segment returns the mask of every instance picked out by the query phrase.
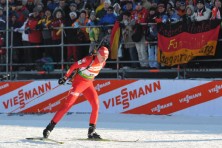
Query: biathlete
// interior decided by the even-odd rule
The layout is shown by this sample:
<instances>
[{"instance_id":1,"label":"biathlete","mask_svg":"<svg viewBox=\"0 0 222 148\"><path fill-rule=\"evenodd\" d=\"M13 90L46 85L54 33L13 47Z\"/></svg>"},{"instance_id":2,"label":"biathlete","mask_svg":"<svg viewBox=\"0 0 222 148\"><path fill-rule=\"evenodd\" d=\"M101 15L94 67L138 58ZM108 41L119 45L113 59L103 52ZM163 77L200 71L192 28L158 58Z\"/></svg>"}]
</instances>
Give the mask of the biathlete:
<instances>
[{"instance_id":1,"label":"biathlete","mask_svg":"<svg viewBox=\"0 0 222 148\"><path fill-rule=\"evenodd\" d=\"M66 72L65 76L59 79L58 82L60 85L65 83L74 70L77 70L76 74L73 76L72 81L72 86L65 101L60 110L58 110L54 116L51 121L43 131L43 136L44 138L48 138L50 134L50 133L54 128L55 126L68 111L74 104L81 92L84 96L89 102L92 108L92 111L90 116L88 134L88 138L101 139L100 135L95 132L97 120L98 119L99 103L98 95L93 85L93 81L95 77L99 74L100 70L104 67L109 54L108 50L105 46L101 46L98 50L96 54L97 55L91 55L87 56L73 64L67 72Z\"/></svg>"}]
</instances>

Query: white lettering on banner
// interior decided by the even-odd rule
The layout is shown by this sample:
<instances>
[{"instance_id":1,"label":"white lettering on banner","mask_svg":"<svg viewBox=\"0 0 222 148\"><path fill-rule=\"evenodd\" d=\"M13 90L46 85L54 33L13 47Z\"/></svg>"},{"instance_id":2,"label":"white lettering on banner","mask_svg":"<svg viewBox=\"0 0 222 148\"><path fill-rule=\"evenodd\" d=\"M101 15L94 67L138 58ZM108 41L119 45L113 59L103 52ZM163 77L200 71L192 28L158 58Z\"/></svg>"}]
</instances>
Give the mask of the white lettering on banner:
<instances>
[{"instance_id":1,"label":"white lettering on banner","mask_svg":"<svg viewBox=\"0 0 222 148\"><path fill-rule=\"evenodd\" d=\"M141 97L146 95L157 91L162 89L161 88L160 81L159 81L146 85L142 86L136 89L129 91L126 89L128 88L124 88L121 90L121 94L118 95L114 97L107 100L103 101L103 103L106 109L110 109L108 108L113 107L120 105L122 105L124 110L130 107L130 101L134 100L135 99L139 99Z\"/></svg>"},{"instance_id":2,"label":"white lettering on banner","mask_svg":"<svg viewBox=\"0 0 222 148\"><path fill-rule=\"evenodd\" d=\"M58 101L56 102L51 104L51 103L46 107L43 109L44 111L48 110L51 111L53 107L54 107L60 104L62 102Z\"/></svg>"},{"instance_id":3,"label":"white lettering on banner","mask_svg":"<svg viewBox=\"0 0 222 148\"><path fill-rule=\"evenodd\" d=\"M97 84L95 87L96 90L99 91L101 90L101 88L105 87L110 85L112 83L109 81L101 84Z\"/></svg>"},{"instance_id":4,"label":"white lettering on banner","mask_svg":"<svg viewBox=\"0 0 222 148\"><path fill-rule=\"evenodd\" d=\"M179 99L179 102L182 103L184 102L189 103L190 101L191 100L202 96L202 93L200 92L192 95L187 95L183 98Z\"/></svg>"},{"instance_id":5,"label":"white lettering on banner","mask_svg":"<svg viewBox=\"0 0 222 148\"><path fill-rule=\"evenodd\" d=\"M27 91L23 91L23 89L18 90L18 95L16 96L14 96L9 99L6 99L8 100L2 102L3 105L5 109L8 109L9 107L13 107L17 105L20 105L20 108L24 108L26 104L25 105L25 101L29 100L34 99L39 96L45 93L50 90L51 90L51 83L49 82L44 84L43 84L35 88L31 89Z\"/></svg>"},{"instance_id":6,"label":"white lettering on banner","mask_svg":"<svg viewBox=\"0 0 222 148\"><path fill-rule=\"evenodd\" d=\"M9 87L9 84L7 83L5 84L1 86L0 85L0 90L5 88Z\"/></svg>"},{"instance_id":7,"label":"white lettering on banner","mask_svg":"<svg viewBox=\"0 0 222 148\"><path fill-rule=\"evenodd\" d=\"M169 102L169 103L161 105L159 104L155 107L150 110L153 112L159 112L163 109L168 108L172 106L173 106L173 102Z\"/></svg>"},{"instance_id":8,"label":"white lettering on banner","mask_svg":"<svg viewBox=\"0 0 222 148\"><path fill-rule=\"evenodd\" d=\"M208 90L210 94L211 93L220 93L218 92L222 89L222 85L216 85L215 87Z\"/></svg>"}]
</instances>

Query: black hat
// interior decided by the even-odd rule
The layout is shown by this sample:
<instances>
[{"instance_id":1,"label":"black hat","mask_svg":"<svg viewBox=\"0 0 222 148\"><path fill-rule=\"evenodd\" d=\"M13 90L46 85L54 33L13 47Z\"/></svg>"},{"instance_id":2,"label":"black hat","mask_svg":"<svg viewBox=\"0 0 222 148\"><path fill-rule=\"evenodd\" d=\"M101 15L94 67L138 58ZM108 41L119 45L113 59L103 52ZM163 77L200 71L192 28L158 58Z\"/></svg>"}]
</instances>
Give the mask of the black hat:
<instances>
[{"instance_id":1,"label":"black hat","mask_svg":"<svg viewBox=\"0 0 222 148\"><path fill-rule=\"evenodd\" d=\"M86 11L84 10L83 10L79 13L85 13L86 15Z\"/></svg>"},{"instance_id":2,"label":"black hat","mask_svg":"<svg viewBox=\"0 0 222 148\"><path fill-rule=\"evenodd\" d=\"M180 3L180 5L185 6L186 4L187 3L183 0L181 0Z\"/></svg>"},{"instance_id":3,"label":"black hat","mask_svg":"<svg viewBox=\"0 0 222 148\"><path fill-rule=\"evenodd\" d=\"M167 4L166 1L163 0L159 0L157 4L158 7L163 6L161 7L166 7Z\"/></svg>"},{"instance_id":4,"label":"black hat","mask_svg":"<svg viewBox=\"0 0 222 148\"><path fill-rule=\"evenodd\" d=\"M156 7L150 7L149 11L156 11Z\"/></svg>"},{"instance_id":5,"label":"black hat","mask_svg":"<svg viewBox=\"0 0 222 148\"><path fill-rule=\"evenodd\" d=\"M109 6L108 9L109 10L114 10L113 6Z\"/></svg>"},{"instance_id":6,"label":"black hat","mask_svg":"<svg viewBox=\"0 0 222 148\"><path fill-rule=\"evenodd\" d=\"M200 3L205 4L204 0L197 0L196 4L197 3Z\"/></svg>"}]
</instances>

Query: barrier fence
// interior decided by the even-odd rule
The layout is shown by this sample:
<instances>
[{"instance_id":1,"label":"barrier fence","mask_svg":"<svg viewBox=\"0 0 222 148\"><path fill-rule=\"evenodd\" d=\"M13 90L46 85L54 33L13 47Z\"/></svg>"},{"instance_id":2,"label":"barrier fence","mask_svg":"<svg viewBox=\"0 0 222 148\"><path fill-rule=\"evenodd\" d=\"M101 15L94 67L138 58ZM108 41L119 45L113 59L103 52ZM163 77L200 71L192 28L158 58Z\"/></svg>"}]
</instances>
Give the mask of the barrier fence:
<instances>
[{"instance_id":1,"label":"barrier fence","mask_svg":"<svg viewBox=\"0 0 222 148\"><path fill-rule=\"evenodd\" d=\"M14 27L7 30L1 32L6 34L5 46L0 48L7 50L6 51L5 55L0 55L0 70L1 80L17 80L36 79L35 75L41 75L37 78L44 79L55 78L62 77L67 70L66 66L71 64L74 62L67 62L64 58L64 54L67 46L90 46L90 43L85 43L69 44L65 43L65 38L64 29L72 29L72 27L62 27L61 40L60 44L43 45L21 46L17 46L13 45L13 39L14 31L13 33ZM172 67L166 67L158 69L135 69L124 67L119 66L124 63L126 64L133 63L138 63L141 61L125 61L118 59L111 61L107 61L107 64L114 64L113 68L104 68L101 72L99 79L101 78L105 79L106 78L120 79L143 78L173 78L182 79L191 78L186 74L193 73L197 74L196 78L200 77L201 78L204 73L209 74L206 78L221 78L220 74L222 70L222 67L194 67L201 63L206 63L213 62L217 63L222 61L220 58L216 59L207 59L207 58L199 60L192 60L190 63L191 67L187 67L187 64L179 65ZM18 49L20 50L30 48L50 48L54 47L60 47L61 59L59 62L50 62L47 64L58 65L54 71L39 71L37 70L27 71L16 69L16 67L23 66L35 66L39 63L34 62L30 63L19 63L13 62L14 49ZM91 26L81 26L84 27L93 27ZM19 77L19 75L24 75L23 77ZM95 26L98 27L105 27L103 26ZM11 44L9 46L9 39ZM220 41L218 39L218 44ZM156 42L158 41L153 41Z\"/></svg>"}]
</instances>

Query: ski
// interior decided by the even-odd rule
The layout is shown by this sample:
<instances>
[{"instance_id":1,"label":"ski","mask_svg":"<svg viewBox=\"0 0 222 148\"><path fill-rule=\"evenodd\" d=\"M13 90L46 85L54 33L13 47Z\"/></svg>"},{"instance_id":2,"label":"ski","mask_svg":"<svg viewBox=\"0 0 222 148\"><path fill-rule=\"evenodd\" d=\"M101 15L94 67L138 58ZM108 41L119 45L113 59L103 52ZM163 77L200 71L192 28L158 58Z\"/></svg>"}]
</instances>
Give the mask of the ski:
<instances>
[{"instance_id":1,"label":"ski","mask_svg":"<svg viewBox=\"0 0 222 148\"><path fill-rule=\"evenodd\" d=\"M95 141L108 142L135 142L139 141L139 139L133 140L124 140L110 139L96 139L84 138L80 138L75 140L86 141Z\"/></svg>"},{"instance_id":2,"label":"ski","mask_svg":"<svg viewBox=\"0 0 222 148\"><path fill-rule=\"evenodd\" d=\"M29 137L31 138L26 138L27 140L38 141L50 142L60 144L64 144L64 142L59 141L52 139L40 137Z\"/></svg>"}]
</instances>

